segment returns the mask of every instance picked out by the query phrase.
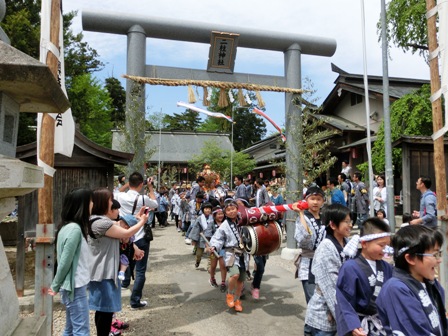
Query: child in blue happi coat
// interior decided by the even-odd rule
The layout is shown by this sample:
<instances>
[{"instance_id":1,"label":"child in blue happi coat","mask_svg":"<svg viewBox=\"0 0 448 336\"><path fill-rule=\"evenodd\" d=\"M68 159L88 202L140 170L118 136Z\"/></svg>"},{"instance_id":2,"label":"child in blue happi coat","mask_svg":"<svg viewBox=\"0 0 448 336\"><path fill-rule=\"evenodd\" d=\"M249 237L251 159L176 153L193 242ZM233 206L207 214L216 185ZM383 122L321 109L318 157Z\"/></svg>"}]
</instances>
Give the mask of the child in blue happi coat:
<instances>
[{"instance_id":1,"label":"child in blue happi coat","mask_svg":"<svg viewBox=\"0 0 448 336\"><path fill-rule=\"evenodd\" d=\"M387 262L383 260L390 243L390 227L382 220L376 217L367 219L362 225L361 232L361 237L355 235L347 246L351 246L355 248L351 251L347 248L346 251L350 256L355 255L355 259L350 259L345 262L340 269L336 286L336 299L337 303L335 307L337 327L337 334L341 336L348 335L353 335L357 336L366 335L385 335L377 313L376 300L384 283L392 276L392 266ZM358 243L361 243L361 252L357 251Z\"/></svg>"},{"instance_id":2,"label":"child in blue happi coat","mask_svg":"<svg viewBox=\"0 0 448 336\"><path fill-rule=\"evenodd\" d=\"M395 267L392 278L385 283L377 299L378 313L387 335L437 335L444 336L448 335L446 313L444 305L445 297L444 290L436 279L436 269L441 262L442 248L444 239L442 234L437 230L421 225L409 225L399 230L392 239L392 245L394 249L394 255Z\"/></svg>"}]
</instances>

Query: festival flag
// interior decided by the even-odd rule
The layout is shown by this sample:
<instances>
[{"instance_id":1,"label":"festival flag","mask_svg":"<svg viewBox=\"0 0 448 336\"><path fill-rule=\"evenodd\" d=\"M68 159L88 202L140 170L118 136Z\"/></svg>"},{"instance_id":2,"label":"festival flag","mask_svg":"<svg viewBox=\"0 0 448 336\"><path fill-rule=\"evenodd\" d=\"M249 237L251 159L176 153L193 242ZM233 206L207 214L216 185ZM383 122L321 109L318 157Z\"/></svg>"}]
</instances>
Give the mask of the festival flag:
<instances>
[{"instance_id":1,"label":"festival flag","mask_svg":"<svg viewBox=\"0 0 448 336\"><path fill-rule=\"evenodd\" d=\"M65 95L67 95L65 84L65 73L63 45L63 30L62 7L61 10L59 41L60 48L58 49L54 44L50 42L50 35L51 13L52 0L42 0L41 21L40 59L42 63L46 64L48 51L52 53L58 58L60 71L58 80ZM58 153L71 158L74 144L75 127L71 109L68 109L65 113L53 114L49 114L55 121L54 148L54 153ZM39 155L41 126L42 120L42 113L39 113L37 127L37 143L38 153L37 155L38 165L44 168L44 173L53 177L54 169L41 161Z\"/></svg>"},{"instance_id":2,"label":"festival flag","mask_svg":"<svg viewBox=\"0 0 448 336\"><path fill-rule=\"evenodd\" d=\"M253 112L263 117L269 121L279 132L282 140L284 143L286 140L286 138L281 129L267 114L257 108L254 107L253 110Z\"/></svg>"},{"instance_id":3,"label":"festival flag","mask_svg":"<svg viewBox=\"0 0 448 336\"><path fill-rule=\"evenodd\" d=\"M177 102L177 106L185 107L185 108L198 112L203 113L209 116L213 117L224 118L231 122L233 122L232 118L222 113L217 112L213 112L199 108L193 105L187 104L183 102Z\"/></svg>"}]
</instances>

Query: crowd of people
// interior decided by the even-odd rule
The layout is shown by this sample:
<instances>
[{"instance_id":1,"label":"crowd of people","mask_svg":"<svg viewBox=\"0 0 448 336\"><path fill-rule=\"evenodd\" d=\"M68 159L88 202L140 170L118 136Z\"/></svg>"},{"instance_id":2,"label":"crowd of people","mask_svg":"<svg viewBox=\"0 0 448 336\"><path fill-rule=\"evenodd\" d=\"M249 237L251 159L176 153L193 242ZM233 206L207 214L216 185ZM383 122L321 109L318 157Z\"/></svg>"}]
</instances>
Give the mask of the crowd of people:
<instances>
[{"instance_id":1,"label":"crowd of people","mask_svg":"<svg viewBox=\"0 0 448 336\"><path fill-rule=\"evenodd\" d=\"M310 207L306 210L300 210L295 229L295 239L301 252L295 261L297 268L296 276L301 281L307 304L304 335L444 335L448 334L446 313L444 305L444 291L436 279L437 268L441 261L441 251L444 240L443 235L437 230L436 195L431 190L431 179L422 175L417 179L416 188L421 192L420 209L403 215L403 223L397 233L391 233L387 218L387 207L384 175L377 175L371 204L366 185L362 181L362 174L356 171L350 180L342 171L338 178L330 178L324 188L313 185L306 189L304 196ZM368 217L370 206L374 209L375 217ZM352 227L358 225L359 234L353 235Z\"/></svg>"},{"instance_id":2,"label":"crowd of people","mask_svg":"<svg viewBox=\"0 0 448 336\"><path fill-rule=\"evenodd\" d=\"M251 281L250 293L254 300L259 299L262 280L269 255L249 256L239 223L241 206L258 208L267 205L280 205L284 203L284 185L271 180L234 178L235 190L217 184L205 188L205 179L200 176L191 187L185 183L173 183L169 190L162 188L156 191L152 179L144 179L140 173L134 172L129 177L119 176L119 184L113 192L105 188L72 190L65 197L56 239L58 266L49 294L61 293L61 299L66 308L66 324L65 335L89 335L89 310L95 311L95 327L98 336L117 336L128 326L126 322L114 319L114 313L121 311L121 288L128 288L134 278L130 300L130 309L140 309L148 304L142 298L152 233L156 220L160 226L168 226L168 217L174 222L176 230L185 237L185 243L193 245L192 267L199 268L205 258L209 285L221 290L225 304L237 312L243 312L242 300L246 281ZM441 250L444 239L436 226L436 196L431 190L431 179L421 176L415 186L422 192L420 210L404 215L402 227L393 235L386 220L387 212L384 175L377 176L372 205L360 172L354 172L352 180L342 171L337 178L330 178L325 186L310 185L303 191L308 209L293 203L292 208L297 214L294 237L301 252L295 260L297 268L296 277L301 281L307 304L304 335L448 335L444 304L444 292L436 278L436 269L441 260ZM368 218L369 207L373 207L376 216ZM353 235L352 229L357 224L360 235ZM393 254L393 262L385 258Z\"/></svg>"}]
</instances>

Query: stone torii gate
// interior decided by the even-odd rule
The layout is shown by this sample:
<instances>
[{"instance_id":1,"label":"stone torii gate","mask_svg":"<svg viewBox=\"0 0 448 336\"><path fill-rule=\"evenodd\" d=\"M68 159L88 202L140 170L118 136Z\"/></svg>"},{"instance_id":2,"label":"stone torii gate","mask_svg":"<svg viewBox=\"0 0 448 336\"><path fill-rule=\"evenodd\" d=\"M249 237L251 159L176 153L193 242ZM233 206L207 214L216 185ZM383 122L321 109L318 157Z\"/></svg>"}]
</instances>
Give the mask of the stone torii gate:
<instances>
[{"instance_id":1,"label":"stone torii gate","mask_svg":"<svg viewBox=\"0 0 448 336\"><path fill-rule=\"evenodd\" d=\"M121 12L93 11L85 10L82 14L83 29L87 31L127 35L127 75L168 79L188 79L255 84L285 87L295 89L301 89L301 56L304 54L331 57L336 49L336 41L333 39L289 33L284 33L209 23L205 23L156 17L125 14ZM200 70L146 65L146 38L153 38L210 44L210 38L213 31L239 34L238 47L284 52L284 70L285 76L273 76L237 73L219 73ZM286 155L286 174L288 195L289 202L295 199L303 178L302 165L291 157L299 157L299 144L288 143L288 150L292 155ZM285 113L286 137L292 139L289 135L291 131L301 133L301 110L291 102L298 94L285 93ZM293 235L294 231L294 221L287 221L287 247L282 253L285 258L292 259L296 246ZM127 113L145 113L145 103L144 84L137 84L141 86L142 98L138 111L129 110L130 99L127 99ZM131 88L136 84L128 79L126 83L127 98L130 97ZM142 157L144 148L134 155Z\"/></svg>"}]
</instances>

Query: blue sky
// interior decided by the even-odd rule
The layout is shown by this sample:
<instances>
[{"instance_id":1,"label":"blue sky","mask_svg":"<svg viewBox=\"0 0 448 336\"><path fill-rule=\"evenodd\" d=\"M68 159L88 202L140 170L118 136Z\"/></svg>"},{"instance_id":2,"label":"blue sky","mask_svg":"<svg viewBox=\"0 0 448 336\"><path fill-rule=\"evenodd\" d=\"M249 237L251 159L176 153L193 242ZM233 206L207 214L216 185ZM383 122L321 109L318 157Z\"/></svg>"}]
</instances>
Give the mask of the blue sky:
<instances>
[{"instance_id":1,"label":"blue sky","mask_svg":"<svg viewBox=\"0 0 448 336\"><path fill-rule=\"evenodd\" d=\"M331 62L349 73L362 74L363 70L361 11L361 0L322 0L306 1L300 0L260 1L248 0L242 1L230 0L223 2L204 0L176 1L172 0L156 1L129 0L125 2L121 0L100 1L96 0L63 0L63 12L77 10L79 15L74 21L74 32L82 31L81 18L83 9L113 12L170 18L235 26L235 32L241 27L317 36L336 39L337 45L336 53L331 57L321 57L304 55L302 59L302 79L309 77L317 91L316 97L323 101L333 87L337 74L331 71ZM206 69L209 49L209 44L202 44L154 39L147 39L147 64L199 69ZM101 80L112 75L118 78L126 72L126 36L84 31L85 40L98 51L100 58L106 65L103 71L95 75ZM235 66L235 72L275 75L284 75L283 54L279 52L266 51L238 48ZM370 75L382 75L381 48L376 29L376 25L380 15L380 0L367 0L365 4L367 57L367 70ZM390 51L389 68L389 75L395 77L429 79L429 69L423 58L416 55L406 54L393 47ZM176 88L157 86L147 86L147 104L150 112L179 113L184 110L175 106L178 100L187 101L187 87ZM266 104L266 112L279 126L284 126L284 94L261 92ZM269 135L275 129L267 121Z\"/></svg>"}]
</instances>

